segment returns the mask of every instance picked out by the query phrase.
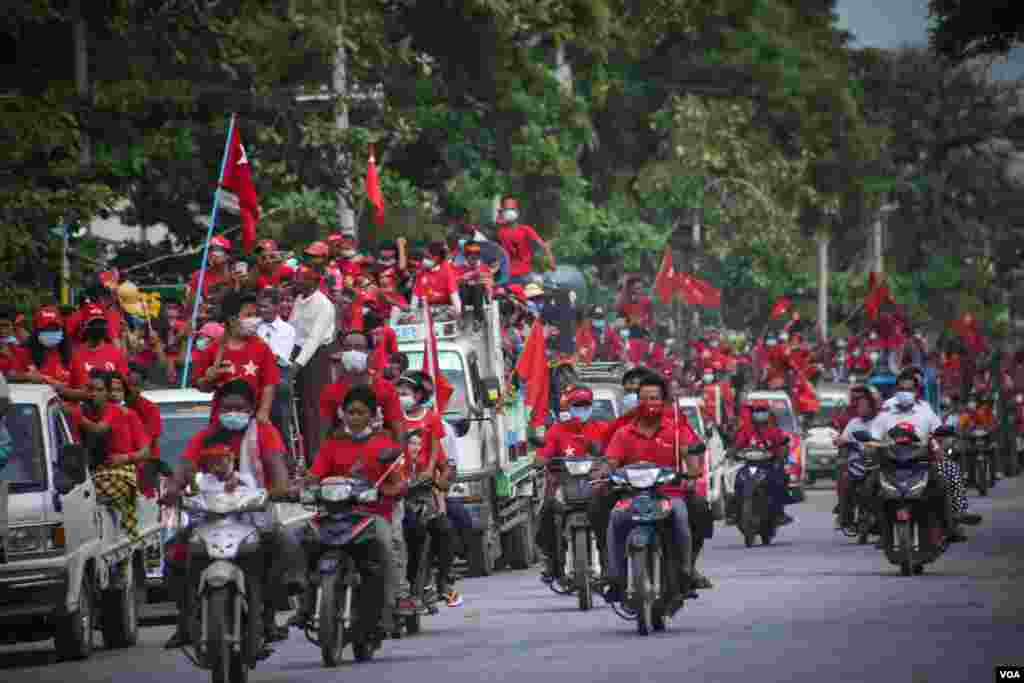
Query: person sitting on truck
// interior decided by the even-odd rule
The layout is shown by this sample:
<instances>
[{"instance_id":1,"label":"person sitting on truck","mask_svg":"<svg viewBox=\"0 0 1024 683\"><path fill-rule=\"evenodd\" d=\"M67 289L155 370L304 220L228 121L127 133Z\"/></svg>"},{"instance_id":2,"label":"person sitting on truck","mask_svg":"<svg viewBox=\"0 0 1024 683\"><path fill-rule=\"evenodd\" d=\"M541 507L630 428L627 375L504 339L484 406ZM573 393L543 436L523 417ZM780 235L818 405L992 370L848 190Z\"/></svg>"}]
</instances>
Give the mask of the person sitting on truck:
<instances>
[{"instance_id":1,"label":"person sitting on truck","mask_svg":"<svg viewBox=\"0 0 1024 683\"><path fill-rule=\"evenodd\" d=\"M370 376L368 364L371 339L366 333L356 330L349 330L339 339L341 350L328 356L332 364L338 373L338 379L324 387L319 399L321 434L326 434L341 410L343 398L353 386L368 385L376 397L375 405L381 409L384 429L396 440L402 432L402 415L400 401L394 384L379 374Z\"/></svg>"},{"instance_id":2,"label":"person sitting on truck","mask_svg":"<svg viewBox=\"0 0 1024 683\"><path fill-rule=\"evenodd\" d=\"M19 341L15 333L15 321L17 314L13 308L4 307L0 309L0 373L12 381L28 381L30 370L31 361L28 351Z\"/></svg>"},{"instance_id":3,"label":"person sitting on truck","mask_svg":"<svg viewBox=\"0 0 1024 683\"><path fill-rule=\"evenodd\" d=\"M586 457L600 452L600 445L609 424L605 422L591 420L593 408L593 391L584 387L573 387L565 396L570 419L555 424L546 432L543 446L535 452L535 464L543 467L553 458ZM540 514L536 543L546 556L546 566L541 576L543 582L549 583L561 577L562 568L555 561L558 530L554 527L557 508L555 496L559 483L558 474L546 471L545 495Z\"/></svg>"},{"instance_id":4,"label":"person sitting on truck","mask_svg":"<svg viewBox=\"0 0 1024 683\"><path fill-rule=\"evenodd\" d=\"M447 258L446 247L443 242L435 241L428 245L425 257L422 262L422 268L416 275L411 306L412 310L419 310L423 303L433 306L453 306L457 317L462 315L462 304L455 270Z\"/></svg>"},{"instance_id":5,"label":"person sitting on truck","mask_svg":"<svg viewBox=\"0 0 1024 683\"><path fill-rule=\"evenodd\" d=\"M474 242L470 242L463 245L463 250L465 259L463 264L453 266L455 270L461 299L473 308L478 327L482 327L485 323L485 304L491 300L493 296L494 280L493 273L490 268L481 261L481 244Z\"/></svg>"},{"instance_id":6,"label":"person sitting on truck","mask_svg":"<svg viewBox=\"0 0 1024 683\"><path fill-rule=\"evenodd\" d=\"M289 490L285 443L271 423L253 422L256 410L256 396L251 386L242 379L232 379L218 388L215 396L222 408L216 423L198 432L187 443L181 455L181 462L168 482L166 492L159 502L166 507L175 505L196 473L204 469L203 453L214 446L227 445L234 455L235 469L240 472L254 471L258 484L267 489L272 499L287 497ZM265 636L268 643L287 638L287 630L278 629L275 622L275 607L282 586L292 593L301 592L304 581L302 550L282 529L267 528L261 534L261 540L268 548L267 558L272 562L266 575L263 610L253 610L253 618L261 618ZM178 606L178 628L164 647L175 650L191 642L191 630L188 626L191 612L191 588L188 584L185 557L176 562L169 553L167 565L167 585ZM194 525L190 525L167 543L168 547L183 545L187 547ZM254 424L255 439L246 438Z\"/></svg>"},{"instance_id":7,"label":"person sitting on truck","mask_svg":"<svg viewBox=\"0 0 1024 683\"><path fill-rule=\"evenodd\" d=\"M127 370L127 358L123 350L115 346L110 340L107 316L102 307L97 304L87 304L81 311L85 341L74 350L71 361L69 386L65 391L65 398L74 401L84 401L89 399L89 378L92 370L115 371L125 374Z\"/></svg>"},{"instance_id":8,"label":"person sitting on truck","mask_svg":"<svg viewBox=\"0 0 1024 683\"><path fill-rule=\"evenodd\" d=\"M355 545L352 550L360 550L360 556L356 557L362 577L356 612L359 620L355 630L357 642L377 636L378 625L389 633L393 627L393 617L389 606L394 604L394 584L391 536L402 532L394 526L393 515L396 501L402 493L403 486L398 465L381 465L380 456L389 450L400 448L387 432L373 430L372 421L379 408L376 397L370 386L353 386L342 398L341 408L335 416L328 434L307 474L306 485L313 485L329 477L349 477L362 479L378 486L379 501L361 506L361 511L374 516L376 536L367 543ZM315 610L315 590L309 588L299 609L288 624L303 629ZM318 560L314 551L309 554L309 568L315 567Z\"/></svg>"},{"instance_id":9,"label":"person sitting on truck","mask_svg":"<svg viewBox=\"0 0 1024 683\"><path fill-rule=\"evenodd\" d=\"M90 399L70 411L72 424L94 457L93 480L98 496L106 499L107 504L120 514L122 527L130 537L137 537L137 518L136 513L138 488L137 465L150 459L152 438L148 435L138 415L110 399L115 392L115 384L124 380L115 373L93 369L89 377Z\"/></svg>"},{"instance_id":10,"label":"person sitting on truck","mask_svg":"<svg viewBox=\"0 0 1024 683\"><path fill-rule=\"evenodd\" d=\"M135 363L129 363L129 375L123 378L123 394L124 406L138 416L151 440L152 458L138 467L138 474L141 492L148 498L156 498L157 479L160 463L160 439L163 429L162 419L159 406L142 396L146 368Z\"/></svg>"},{"instance_id":11,"label":"person sitting on truck","mask_svg":"<svg viewBox=\"0 0 1024 683\"><path fill-rule=\"evenodd\" d=\"M33 318L33 332L26 344L30 359L30 381L34 383L49 384L59 393L63 392L70 380L70 368L72 353L71 339L65 334L63 320L58 309L54 306L43 306L37 310Z\"/></svg>"}]
</instances>

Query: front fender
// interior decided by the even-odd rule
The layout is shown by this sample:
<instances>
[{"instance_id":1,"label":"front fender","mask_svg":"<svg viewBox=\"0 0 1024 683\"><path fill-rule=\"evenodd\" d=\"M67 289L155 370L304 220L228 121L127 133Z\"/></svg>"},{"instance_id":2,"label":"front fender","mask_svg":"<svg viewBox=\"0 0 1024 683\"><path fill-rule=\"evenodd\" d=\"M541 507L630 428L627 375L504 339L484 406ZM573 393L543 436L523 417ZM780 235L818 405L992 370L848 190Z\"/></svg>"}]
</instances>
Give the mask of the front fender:
<instances>
[{"instance_id":1,"label":"front fender","mask_svg":"<svg viewBox=\"0 0 1024 683\"><path fill-rule=\"evenodd\" d=\"M90 560L99 555L100 547L100 539L93 539L83 544L66 556L67 586L67 593L64 606L68 614L75 612L78 608L83 578Z\"/></svg>"},{"instance_id":2,"label":"front fender","mask_svg":"<svg viewBox=\"0 0 1024 683\"><path fill-rule=\"evenodd\" d=\"M241 596L246 594L246 582L244 573L238 565L224 560L218 560L211 563L202 573L199 580L198 592L201 596L208 589L218 589L230 584L235 586Z\"/></svg>"},{"instance_id":3,"label":"front fender","mask_svg":"<svg viewBox=\"0 0 1024 683\"><path fill-rule=\"evenodd\" d=\"M654 545L658 544L658 535L657 530L654 525L646 524L635 527L630 532L627 541L626 547L631 550L639 550Z\"/></svg>"}]
</instances>

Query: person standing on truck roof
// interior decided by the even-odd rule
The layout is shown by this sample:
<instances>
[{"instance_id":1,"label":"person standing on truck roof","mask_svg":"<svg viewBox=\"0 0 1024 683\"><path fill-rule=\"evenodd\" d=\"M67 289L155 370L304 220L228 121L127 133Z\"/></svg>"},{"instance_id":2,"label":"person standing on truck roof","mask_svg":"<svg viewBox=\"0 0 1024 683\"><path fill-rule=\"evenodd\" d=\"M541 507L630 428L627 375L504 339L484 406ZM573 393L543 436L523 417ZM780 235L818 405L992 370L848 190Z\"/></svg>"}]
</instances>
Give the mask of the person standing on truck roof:
<instances>
[{"instance_id":1,"label":"person standing on truck roof","mask_svg":"<svg viewBox=\"0 0 1024 683\"><path fill-rule=\"evenodd\" d=\"M533 250L532 245L537 243L544 252L552 271L556 269L556 261L550 245L541 238L532 226L519 223L519 205L514 197L507 197L502 200L498 233L498 240L510 257L510 284L526 284L532 271Z\"/></svg>"},{"instance_id":2,"label":"person standing on truck roof","mask_svg":"<svg viewBox=\"0 0 1024 683\"><path fill-rule=\"evenodd\" d=\"M77 347L73 353L71 362L69 387L65 392L66 398L73 401L87 400L91 395L87 387L90 373L94 370L115 371L127 374L127 358L122 350L110 342L108 322L105 312L99 304L87 304L82 310L82 314L85 342Z\"/></svg>"},{"instance_id":3,"label":"person standing on truck roof","mask_svg":"<svg viewBox=\"0 0 1024 683\"><path fill-rule=\"evenodd\" d=\"M306 451L310 455L318 452L324 429L321 425L320 412L320 398L326 384L330 381L329 364L329 346L335 337L336 323L336 311L333 303L320 289L320 273L307 266L301 266L296 274L296 294L289 322L296 331L295 344L291 354L292 372L300 419L299 423L303 432Z\"/></svg>"},{"instance_id":4,"label":"person standing on truck roof","mask_svg":"<svg viewBox=\"0 0 1024 683\"><path fill-rule=\"evenodd\" d=\"M462 304L455 270L447 259L446 248L443 242L435 241L428 245L426 255L422 262L422 268L416 276L411 305L414 310L419 310L422 301L431 306L450 305L455 308L457 317L462 315Z\"/></svg>"},{"instance_id":5,"label":"person standing on truck roof","mask_svg":"<svg viewBox=\"0 0 1024 683\"><path fill-rule=\"evenodd\" d=\"M400 437L402 430L402 414L400 401L394 384L379 374L373 376L369 372L370 337L364 332L352 329L339 339L341 350L330 355L330 360L338 375L338 380L325 386L319 398L319 406L320 434L325 434L338 416L344 397L352 386L366 385L370 387L377 399L377 405L380 409L384 428L396 440Z\"/></svg>"}]
</instances>

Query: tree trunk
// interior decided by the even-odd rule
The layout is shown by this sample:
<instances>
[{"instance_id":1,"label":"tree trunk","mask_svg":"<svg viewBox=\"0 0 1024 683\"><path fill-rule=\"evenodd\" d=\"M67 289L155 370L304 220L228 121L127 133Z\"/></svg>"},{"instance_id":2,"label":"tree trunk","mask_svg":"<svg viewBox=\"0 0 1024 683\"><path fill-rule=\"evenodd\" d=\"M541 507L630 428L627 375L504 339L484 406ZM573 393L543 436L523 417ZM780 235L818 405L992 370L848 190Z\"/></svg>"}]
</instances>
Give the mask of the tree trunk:
<instances>
[{"instance_id":1,"label":"tree trunk","mask_svg":"<svg viewBox=\"0 0 1024 683\"><path fill-rule=\"evenodd\" d=\"M828 292L829 266L828 260L830 237L828 233L822 232L817 235L818 259L818 315L820 331L820 344L828 341L828 310L829 296Z\"/></svg>"}]
</instances>

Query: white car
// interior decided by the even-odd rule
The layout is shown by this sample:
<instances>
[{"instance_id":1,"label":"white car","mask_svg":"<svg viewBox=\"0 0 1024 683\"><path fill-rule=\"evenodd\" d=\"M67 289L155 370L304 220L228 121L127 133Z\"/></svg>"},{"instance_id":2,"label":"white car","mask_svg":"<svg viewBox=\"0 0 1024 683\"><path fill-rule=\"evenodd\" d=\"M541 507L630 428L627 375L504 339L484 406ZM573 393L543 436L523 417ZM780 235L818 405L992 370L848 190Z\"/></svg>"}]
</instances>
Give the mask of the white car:
<instances>
[{"instance_id":1,"label":"white car","mask_svg":"<svg viewBox=\"0 0 1024 683\"><path fill-rule=\"evenodd\" d=\"M724 443L721 436L715 428L705 422L701 410L703 399L696 397L679 397L678 402L680 412L684 414L690 424L707 446L705 453L705 484L707 488L707 497L714 519L719 520L723 519L725 510L724 487L724 474L726 463Z\"/></svg>"},{"instance_id":2,"label":"white car","mask_svg":"<svg viewBox=\"0 0 1024 683\"><path fill-rule=\"evenodd\" d=\"M840 434L832 425L833 417L848 407L848 393L837 389L818 388L817 393L820 403L819 411L813 417L805 439L805 465L807 472L807 482L809 486L819 477L833 477L838 463L839 452L833 441Z\"/></svg>"}]
</instances>

